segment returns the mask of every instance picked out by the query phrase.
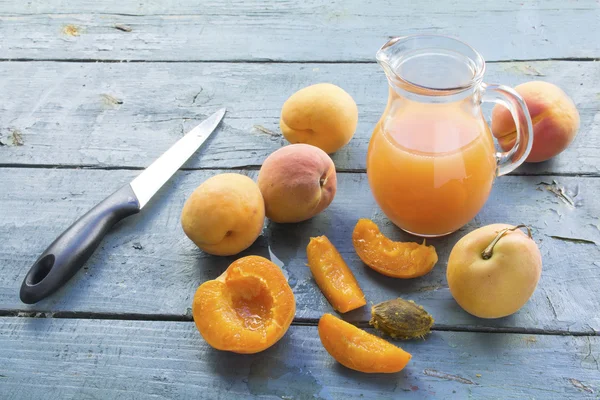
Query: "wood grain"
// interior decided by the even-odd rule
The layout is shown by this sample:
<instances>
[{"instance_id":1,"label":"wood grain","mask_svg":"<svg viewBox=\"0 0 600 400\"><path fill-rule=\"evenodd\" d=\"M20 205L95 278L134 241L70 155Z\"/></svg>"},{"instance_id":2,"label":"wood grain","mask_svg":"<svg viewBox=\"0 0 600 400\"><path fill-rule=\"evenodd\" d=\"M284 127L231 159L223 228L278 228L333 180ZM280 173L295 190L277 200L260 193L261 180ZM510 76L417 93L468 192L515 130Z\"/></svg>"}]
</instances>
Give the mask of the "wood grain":
<instances>
[{"instance_id":1,"label":"wood grain","mask_svg":"<svg viewBox=\"0 0 600 400\"><path fill-rule=\"evenodd\" d=\"M12 78L0 81L0 91L11 94L10 101L0 102L0 142L8 144L0 147L0 165L55 165L145 168L196 123L221 107L227 107L228 111L221 128L186 166L193 168L215 168L258 167L271 152L288 143L280 136L279 118L282 105L291 94L303 87L320 82L332 82L341 86L353 96L359 106L359 125L354 139L334 156L337 168L343 170L364 170L367 147L372 130L384 109L387 98L387 83L382 70L375 64L306 64L152 63L122 64L26 63L0 63L0 74ZM573 98L581 114L580 132L568 150L549 162L522 166L515 172L525 174L600 174L600 98L597 87L589 82L600 82L600 69L597 62L550 62L489 64L486 81L515 85L534 79L543 79L559 85ZM12 145L14 131L22 137L22 145ZM532 76L535 72L545 76Z\"/></svg>"},{"instance_id":2,"label":"wood grain","mask_svg":"<svg viewBox=\"0 0 600 400\"><path fill-rule=\"evenodd\" d=\"M180 398L219 399L241 398L346 399L350 398L405 399L444 398L542 398L546 399L595 398L600 386L597 361L600 350L600 338L468 333L435 332L424 340L397 343L414 356L408 366L401 373L366 375L347 369L336 363L322 347L315 327L293 326L279 343L264 352L253 355L239 355L213 350L202 340L192 322L113 321L10 318L0 318L0 393L5 400L24 399L74 398L131 399Z\"/></svg>"},{"instance_id":3,"label":"wood grain","mask_svg":"<svg viewBox=\"0 0 600 400\"><path fill-rule=\"evenodd\" d=\"M152 15L193 15L202 14L206 15L221 14L229 15L235 13L257 16L277 12L297 13L301 15L311 14L318 10L324 11L335 10L339 13L350 10L356 14L373 16L390 15L385 13L388 7L395 5L401 7L404 14L423 12L424 7L420 4L406 1L393 2L389 0L366 0L362 2L351 0L344 2L335 1L324 3L319 0L308 0L301 2L290 0L282 0L270 3L254 1L230 0L226 2L215 0L171 0L167 3L160 0L149 0L142 2L136 2L113 0L106 0L100 3L89 0L60 0L60 7L50 2L35 0L24 3L13 2L9 0L0 0L3 12L12 15L53 14L84 14L88 13L105 14L127 14L140 17ZM508 2L499 2L493 5L482 4L476 9L471 1L464 0L454 0L451 5L443 3L429 6L426 11L432 14L442 14L448 7L453 11L475 11L488 9L493 11L513 13L521 11L535 11L556 9L567 10L596 10L596 2L588 0L564 3L558 0L534 0L522 3Z\"/></svg>"},{"instance_id":4,"label":"wood grain","mask_svg":"<svg viewBox=\"0 0 600 400\"><path fill-rule=\"evenodd\" d=\"M254 398L268 399L433 398L597 398L600 388L599 359L600 198L600 93L594 83L600 81L600 41L600 4L596 1L473 2L465 0L427 4L392 0L321 0L261 2L257 0L39 1L0 0L0 119L0 316L17 315L37 318L0 317L0 399L75 399ZM364 266L352 249L350 234L358 217L370 217L394 240L415 240L390 224L372 199L364 171L367 142L387 100L387 83L374 58L376 50L392 36L415 33L439 33L457 36L479 49L488 61L486 81L515 85L535 78L556 83L572 96L581 114L581 131L569 149L551 162L521 166L514 176L499 178L484 209L469 225L449 237L433 240L441 260L428 276L406 282L382 276ZM254 178L265 156L286 143L279 134L279 113L284 100L298 89L317 82L334 82L354 96L361 113L354 141L333 156L338 170L338 195L329 209L309 222L291 225L267 224L257 242L241 255L260 254L281 265L297 298L296 322L276 346L260 354L243 356L214 351L203 341L191 321L191 299L198 285L219 275L236 257L212 257L201 252L184 236L178 220L183 203L196 186L222 169L235 169ZM371 304L399 296L421 303L436 319L433 333L425 340L397 343L414 356L407 370L395 375L363 375L340 366L322 348L314 325L323 312L334 312L314 282L305 263L305 248L311 236L326 234L338 248L364 289L369 305L343 317L365 326ZM199 121L224 105L229 111L220 129L185 167L194 171L180 171L140 214L118 224L84 268L59 293L33 306L23 305L17 297L21 281L38 254L77 217L131 179ZM498 320L478 320L461 310L450 296L445 278L446 261L451 248L462 235L482 225L496 222L529 224L540 247L544 264L541 282L529 303L516 315ZM568 206L540 182L563 184L576 203Z\"/></svg>"},{"instance_id":5,"label":"wood grain","mask_svg":"<svg viewBox=\"0 0 600 400\"><path fill-rule=\"evenodd\" d=\"M600 329L600 317L595 311L600 305L599 281L600 237L600 178L557 178L574 197L577 207L570 207L539 183L553 177L504 177L497 180L488 203L474 220L460 231L447 237L428 241L436 247L440 260L431 273L420 279L402 280L385 277L364 266L353 250L350 233L359 217L371 218L394 240L420 240L402 233L387 220L373 200L365 174L339 173L338 178L338 193L332 205L316 218L301 224L268 224L255 244L241 255L258 254L271 259L283 268L296 295L298 319L315 319L332 309L320 292L307 267L305 249L311 236L327 235L341 253L356 276L367 298L368 306L344 315L349 321L368 321L369 305L399 296L416 301L431 313L440 327L534 329L574 332L592 332ZM19 287L30 266L47 245L73 221L106 196L132 179L138 171L12 169L0 169L0 279L0 310L37 312L85 312L159 315L155 318L188 318L194 291L203 281L217 277L237 257L215 257L204 254L187 239L180 226L180 212L186 198L201 182L220 171L197 171L179 172L141 213L122 222L110 233L84 268L57 294L33 306L23 305L18 298ZM529 303L517 315L497 320L483 320L472 317L461 310L453 300L447 287L445 269L450 250L460 237L479 226L497 222L529 224L540 247L544 268L539 286ZM578 243L553 237L583 239L593 243ZM245 171L254 179L257 171Z\"/></svg>"},{"instance_id":6,"label":"wood grain","mask_svg":"<svg viewBox=\"0 0 600 400\"><path fill-rule=\"evenodd\" d=\"M479 49L487 60L510 60L584 57L597 59L600 55L600 43L592 38L600 36L600 6L592 0L566 4L557 0L527 4L512 1L499 6L496 2L473 3L466 0L439 3L426 7L406 1L365 1L358 0L325 2L314 0L305 2L283 1L265 3L258 0L176 2L167 4L114 1L100 2L70 0L60 4L41 2L11 2L7 0L0 5L0 44L3 59L181 60L373 61L375 51L393 35L435 33L456 36Z\"/></svg>"}]
</instances>

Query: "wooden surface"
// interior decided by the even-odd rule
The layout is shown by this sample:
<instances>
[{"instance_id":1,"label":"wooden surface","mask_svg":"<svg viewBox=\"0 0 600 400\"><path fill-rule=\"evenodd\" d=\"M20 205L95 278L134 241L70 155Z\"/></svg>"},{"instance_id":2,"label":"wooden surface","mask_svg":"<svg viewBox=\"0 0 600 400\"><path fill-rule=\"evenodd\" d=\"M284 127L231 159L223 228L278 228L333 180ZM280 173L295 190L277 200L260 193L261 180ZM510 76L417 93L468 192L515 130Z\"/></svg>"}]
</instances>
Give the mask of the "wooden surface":
<instances>
[{"instance_id":1,"label":"wooden surface","mask_svg":"<svg viewBox=\"0 0 600 400\"><path fill-rule=\"evenodd\" d=\"M59 8L55 2L44 4L3 0L6 10L0 21L0 35L4 59L172 60L331 61L353 61L372 62L375 51L391 37L415 33L437 33L458 36L480 50L487 60L565 58L598 58L600 42L593 39L600 36L600 12L596 1L535 1L528 5L516 0L502 6L498 2L446 1L428 6L391 0L283 1L265 2L256 0L208 1L189 4L182 0L173 3L157 1L146 2L122 1L62 1Z\"/></svg>"},{"instance_id":2,"label":"wooden surface","mask_svg":"<svg viewBox=\"0 0 600 400\"><path fill-rule=\"evenodd\" d=\"M293 326L279 343L260 354L242 356L213 350L199 336L193 323L183 322L0 318L0 383L5 400L22 399L24 390L33 398L120 399L190 398L211 400L255 397L263 399L355 399L488 398L511 399L538 398L543 399L596 398L600 380L597 355L600 350L600 337L565 337L561 336L454 332L435 332L425 341L403 342L403 348L415 355L409 367L397 374L362 374L337 365L322 348L314 326ZM41 370L40 364L49 366Z\"/></svg>"},{"instance_id":3,"label":"wooden surface","mask_svg":"<svg viewBox=\"0 0 600 400\"><path fill-rule=\"evenodd\" d=\"M420 398L597 398L600 390L599 297L600 265L600 71L600 4L596 1L473 2L458 0L430 4L389 1L143 1L0 1L0 223L0 399L87 398L294 398ZM423 278L405 281L383 277L363 266L351 247L350 235L357 218L370 216L393 239L414 240L388 222L371 197L364 171L367 142L388 98L385 76L374 61L374 53L390 36L424 32L456 35L480 50L488 62L485 81L514 85L537 78L558 84L573 98L581 115L581 129L571 148L550 162L522 166L510 176L498 178L486 207L471 223L450 237L433 240L441 260L433 271ZM254 177L265 156L286 143L280 136L278 123L281 106L287 97L304 86L324 81L339 84L353 96L359 107L359 126L352 142L333 156L338 172L338 193L331 207L311 221L284 226L267 222L257 242L243 254L265 255L283 268L297 299L297 319L279 344L259 355L241 356L214 351L201 339L190 317L191 298L199 284L220 274L236 257L212 257L201 252L184 236L178 220L184 200L202 180L228 169ZM437 321L427 340L397 343L414 355L406 371L388 376L359 374L336 364L320 345L315 325L322 313L332 311L305 267L305 248L310 236L326 234L339 249L360 282L370 304L400 296L422 303ZM78 216L139 173L197 122L224 105L229 111L218 131L141 213L117 225L86 265L59 293L35 305L23 305L17 297L20 283L37 255ZM445 276L446 259L456 240L479 226L497 222L530 224L545 263L540 283L530 302L517 315L497 320L479 320L463 312L450 297ZM574 208L564 203L542 184L556 180L576 199ZM364 327L369 316L368 309L351 312L343 317Z\"/></svg>"},{"instance_id":4,"label":"wooden surface","mask_svg":"<svg viewBox=\"0 0 600 400\"><path fill-rule=\"evenodd\" d=\"M383 112L387 99L387 85L384 72L375 64L167 63L112 64L108 63L7 62L0 64L0 76L15 76L3 82L6 93L20 93L10 101L0 104L0 141L11 143L10 136L15 130L21 134L24 145L2 148L0 163L9 164L144 168L196 123L220 107L227 107L228 113L219 132L186 166L192 168L216 168L259 167L268 154L286 143L280 136L279 119L282 103L293 93L303 87L318 82L332 82L341 86L355 98L359 109L359 124L354 139L333 156L338 170L364 170L368 142L374 126ZM600 66L596 62L546 61L542 62L500 63L488 65L487 81L515 85L534 79L544 79L561 86L571 95L581 114L582 128L569 150L549 162L522 166L516 173L600 174L600 88L585 82L600 82ZM261 128L272 131L273 135L264 132ZM534 72L545 76L531 76Z\"/></svg>"},{"instance_id":5,"label":"wooden surface","mask_svg":"<svg viewBox=\"0 0 600 400\"><path fill-rule=\"evenodd\" d=\"M325 312L333 311L314 282L306 263L306 246L311 236L327 235L340 251L356 275L371 305L400 295L414 300L431 311L437 323L443 326L484 328L541 329L591 333L600 329L600 314L588 312L600 303L599 274L600 244L600 199L593 194L600 193L600 178L559 177L559 182L572 192L578 191L576 208L570 207L538 183L554 179L547 176L516 176L498 178L489 201L476 219L454 235L430 241L436 246L440 261L433 271L424 278L404 281L385 277L364 266L354 251L350 235L358 218L371 218L381 226L383 232L396 240L416 240L392 225L382 214L368 190L359 190L368 186L365 173L339 173L338 194L327 211L307 222L292 225L268 223L257 241L245 254L259 254L272 259L281 266L288 276L297 299L297 320L317 319ZM0 307L6 310L91 313L160 314L174 319L189 318L189 309L195 289L206 280L215 278L237 257L213 257L198 250L182 231L179 220L183 203L199 183L220 171L188 171L178 173L143 212L124 221L105 240L84 269L59 294L32 306L22 304L16 295L29 266L38 252L76 218L113 191L132 179L139 171L5 169L0 184L10 190L0 195L0 209L12 211L0 221L0 232L15 232L13 236L5 235L0 257ZM495 320L477 319L462 311L451 298L445 277L446 262L451 248L461 236L477 227L495 222L526 223L532 227L544 260L544 271L539 288L525 308L512 317ZM367 322L369 310L365 308L345 315L350 320ZM577 243L552 238L552 236L583 239L593 243ZM254 179L258 171L248 171Z\"/></svg>"}]
</instances>

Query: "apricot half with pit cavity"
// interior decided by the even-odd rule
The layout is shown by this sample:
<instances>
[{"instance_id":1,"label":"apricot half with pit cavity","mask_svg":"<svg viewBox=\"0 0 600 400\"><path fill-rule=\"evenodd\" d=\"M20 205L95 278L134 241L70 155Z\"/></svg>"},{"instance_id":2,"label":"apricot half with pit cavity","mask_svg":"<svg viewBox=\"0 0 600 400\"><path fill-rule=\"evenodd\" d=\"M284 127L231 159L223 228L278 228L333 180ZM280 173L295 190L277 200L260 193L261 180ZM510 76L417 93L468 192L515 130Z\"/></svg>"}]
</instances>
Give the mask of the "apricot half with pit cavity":
<instances>
[{"instance_id":1,"label":"apricot half with pit cavity","mask_svg":"<svg viewBox=\"0 0 600 400\"><path fill-rule=\"evenodd\" d=\"M294 317L296 307L293 292L279 267L267 259L257 256L248 256L239 259L232 263L223 274L216 279L205 282L197 290L193 299L192 312L195 323L203 338L214 348L238 353L256 353L266 349L276 343L286 332Z\"/></svg>"}]
</instances>

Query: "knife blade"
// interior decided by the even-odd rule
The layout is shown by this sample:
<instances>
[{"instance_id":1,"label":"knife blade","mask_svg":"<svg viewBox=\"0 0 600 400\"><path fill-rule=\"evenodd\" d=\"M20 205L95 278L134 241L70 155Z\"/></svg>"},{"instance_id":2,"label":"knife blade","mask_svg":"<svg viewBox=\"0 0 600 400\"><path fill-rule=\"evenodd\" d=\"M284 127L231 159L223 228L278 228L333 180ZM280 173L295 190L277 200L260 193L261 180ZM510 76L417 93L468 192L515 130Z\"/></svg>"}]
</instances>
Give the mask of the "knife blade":
<instances>
[{"instance_id":1,"label":"knife blade","mask_svg":"<svg viewBox=\"0 0 600 400\"><path fill-rule=\"evenodd\" d=\"M144 207L150 199L185 162L202 144L211 134L224 116L226 109L224 108L213 114L190 131L157 159L145 170L130 183L131 187L139 202L140 209Z\"/></svg>"},{"instance_id":2,"label":"knife blade","mask_svg":"<svg viewBox=\"0 0 600 400\"><path fill-rule=\"evenodd\" d=\"M131 182L109 196L76 221L51 243L47 249L39 256L25 277L21 286L20 295L21 301L27 304L33 304L52 294L68 281L85 263L93 253L107 232L119 221L140 211L151 198L206 140L217 127L225 114L226 109L222 108L194 128L180 139Z\"/></svg>"}]
</instances>

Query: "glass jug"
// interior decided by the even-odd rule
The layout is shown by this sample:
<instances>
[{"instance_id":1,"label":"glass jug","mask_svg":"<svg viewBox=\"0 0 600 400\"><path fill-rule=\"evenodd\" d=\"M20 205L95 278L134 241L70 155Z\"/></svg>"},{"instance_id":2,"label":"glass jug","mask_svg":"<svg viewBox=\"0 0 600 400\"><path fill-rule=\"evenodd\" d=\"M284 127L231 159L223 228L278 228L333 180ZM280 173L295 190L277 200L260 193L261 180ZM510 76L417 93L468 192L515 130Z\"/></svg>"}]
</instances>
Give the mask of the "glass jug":
<instances>
[{"instance_id":1,"label":"glass jug","mask_svg":"<svg viewBox=\"0 0 600 400\"><path fill-rule=\"evenodd\" d=\"M467 44L449 37L434 35L415 35L390 39L377 53L377 60L386 73L389 86L389 96L385 111L374 129L367 155L367 174L372 193L384 213L395 225L412 234L425 237L442 236L453 232L469 222L482 208L488 197L495 177L508 173L523 163L531 149L533 138L532 124L525 102L514 90L506 86L483 83L485 63L481 55ZM514 147L506 152L496 152L492 136L481 110L481 102L493 102L508 108L515 120L516 130Z\"/></svg>"}]
</instances>

